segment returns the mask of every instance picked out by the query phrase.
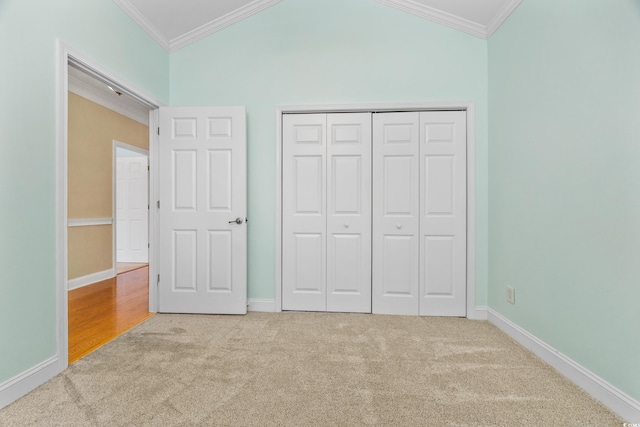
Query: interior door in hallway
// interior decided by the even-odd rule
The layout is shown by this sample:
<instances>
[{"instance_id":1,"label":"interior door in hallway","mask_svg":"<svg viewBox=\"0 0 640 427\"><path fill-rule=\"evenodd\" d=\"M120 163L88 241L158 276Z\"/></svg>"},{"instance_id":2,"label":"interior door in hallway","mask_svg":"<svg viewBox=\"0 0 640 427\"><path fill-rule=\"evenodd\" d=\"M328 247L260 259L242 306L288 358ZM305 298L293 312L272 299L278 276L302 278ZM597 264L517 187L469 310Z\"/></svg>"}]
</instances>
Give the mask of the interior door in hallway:
<instances>
[{"instance_id":1,"label":"interior door in hallway","mask_svg":"<svg viewBox=\"0 0 640 427\"><path fill-rule=\"evenodd\" d=\"M160 109L160 253L159 312L245 314L247 309L246 254L247 229L246 222L246 115L244 107L183 107Z\"/></svg>"},{"instance_id":2,"label":"interior door in hallway","mask_svg":"<svg viewBox=\"0 0 640 427\"><path fill-rule=\"evenodd\" d=\"M148 207L149 203L148 194L148 156L130 152L131 156L124 157L116 154L116 258L117 262L142 263L148 263L148 220L149 212ZM128 151L117 148L117 150Z\"/></svg>"}]
</instances>

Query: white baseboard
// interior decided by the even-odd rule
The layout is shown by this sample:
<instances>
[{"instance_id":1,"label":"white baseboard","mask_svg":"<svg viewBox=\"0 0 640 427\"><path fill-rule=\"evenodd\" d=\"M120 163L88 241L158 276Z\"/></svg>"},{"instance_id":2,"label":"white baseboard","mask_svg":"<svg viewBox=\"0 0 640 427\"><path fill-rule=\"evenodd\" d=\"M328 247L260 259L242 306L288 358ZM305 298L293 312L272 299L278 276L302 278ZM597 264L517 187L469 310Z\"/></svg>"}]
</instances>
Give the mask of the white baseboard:
<instances>
[{"instance_id":1,"label":"white baseboard","mask_svg":"<svg viewBox=\"0 0 640 427\"><path fill-rule=\"evenodd\" d=\"M566 377L627 421L634 423L640 423L640 402L617 388L558 351L500 314L489 308L488 313L488 320L554 368Z\"/></svg>"},{"instance_id":2,"label":"white baseboard","mask_svg":"<svg viewBox=\"0 0 640 427\"><path fill-rule=\"evenodd\" d=\"M0 410L49 380L60 373L59 358L55 356L44 361L22 373L0 384Z\"/></svg>"},{"instance_id":3,"label":"white baseboard","mask_svg":"<svg viewBox=\"0 0 640 427\"><path fill-rule=\"evenodd\" d=\"M488 318L488 310L486 306L476 306L472 312L467 313L467 318L471 320L487 320Z\"/></svg>"},{"instance_id":4,"label":"white baseboard","mask_svg":"<svg viewBox=\"0 0 640 427\"><path fill-rule=\"evenodd\" d=\"M248 299L248 311L261 312L276 312L276 307L275 300L259 299Z\"/></svg>"},{"instance_id":5,"label":"white baseboard","mask_svg":"<svg viewBox=\"0 0 640 427\"><path fill-rule=\"evenodd\" d=\"M68 285L67 289L72 290L105 280L112 278L116 276L116 272L114 268L107 270L76 278L68 280Z\"/></svg>"}]
</instances>

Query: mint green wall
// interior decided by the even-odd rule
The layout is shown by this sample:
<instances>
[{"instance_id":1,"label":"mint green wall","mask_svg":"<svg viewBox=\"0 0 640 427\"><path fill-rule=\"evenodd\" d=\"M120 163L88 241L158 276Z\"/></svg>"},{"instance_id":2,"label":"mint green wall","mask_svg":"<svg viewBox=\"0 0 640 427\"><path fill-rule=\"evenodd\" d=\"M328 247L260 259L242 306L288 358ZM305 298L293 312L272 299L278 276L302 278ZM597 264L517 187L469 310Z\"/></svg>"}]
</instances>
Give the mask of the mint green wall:
<instances>
[{"instance_id":1,"label":"mint green wall","mask_svg":"<svg viewBox=\"0 0 640 427\"><path fill-rule=\"evenodd\" d=\"M489 306L636 399L640 399L640 160L640 3L636 0L525 0L489 42L490 145ZM506 285L516 288L516 305L507 304L504 297Z\"/></svg>"},{"instance_id":2,"label":"mint green wall","mask_svg":"<svg viewBox=\"0 0 640 427\"><path fill-rule=\"evenodd\" d=\"M477 219L477 305L486 305L487 258L487 42L369 0L285 0L268 9L171 55L171 105L246 105L248 115L249 287L249 297L271 299L275 294L275 191L276 169L275 105L287 104L330 104L339 103L445 101L467 100L476 102L477 120L476 145Z\"/></svg>"},{"instance_id":3,"label":"mint green wall","mask_svg":"<svg viewBox=\"0 0 640 427\"><path fill-rule=\"evenodd\" d=\"M0 79L3 83L0 107L0 383L53 356L56 352L56 263L56 201L55 197L56 113L55 93L56 77L56 37L162 101L168 101L169 56L120 10L112 0L0 0Z\"/></svg>"}]
</instances>

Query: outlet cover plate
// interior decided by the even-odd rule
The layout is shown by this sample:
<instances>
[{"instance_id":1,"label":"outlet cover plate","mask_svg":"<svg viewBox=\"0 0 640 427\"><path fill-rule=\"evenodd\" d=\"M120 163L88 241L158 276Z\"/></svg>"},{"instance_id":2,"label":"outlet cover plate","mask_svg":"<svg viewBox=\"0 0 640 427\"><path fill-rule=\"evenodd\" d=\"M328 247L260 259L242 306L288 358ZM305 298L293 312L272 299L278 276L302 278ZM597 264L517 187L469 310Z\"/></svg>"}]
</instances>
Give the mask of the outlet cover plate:
<instances>
[{"instance_id":1,"label":"outlet cover plate","mask_svg":"<svg viewBox=\"0 0 640 427\"><path fill-rule=\"evenodd\" d=\"M510 304L515 304L515 289L512 287L507 287L506 290L506 298L507 302L512 303Z\"/></svg>"}]
</instances>

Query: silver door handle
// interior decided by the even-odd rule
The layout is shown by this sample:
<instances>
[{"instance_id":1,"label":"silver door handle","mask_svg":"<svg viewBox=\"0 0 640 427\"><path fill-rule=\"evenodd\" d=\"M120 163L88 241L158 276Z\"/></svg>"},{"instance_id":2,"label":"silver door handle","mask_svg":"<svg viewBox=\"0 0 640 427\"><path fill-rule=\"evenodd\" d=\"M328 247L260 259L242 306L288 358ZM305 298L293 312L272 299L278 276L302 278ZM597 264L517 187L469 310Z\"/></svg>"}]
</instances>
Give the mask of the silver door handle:
<instances>
[{"instance_id":1,"label":"silver door handle","mask_svg":"<svg viewBox=\"0 0 640 427\"><path fill-rule=\"evenodd\" d=\"M237 217L235 220L229 221L229 224L235 223L239 225L244 223L244 219L240 217Z\"/></svg>"}]
</instances>

